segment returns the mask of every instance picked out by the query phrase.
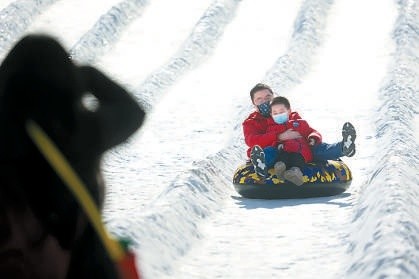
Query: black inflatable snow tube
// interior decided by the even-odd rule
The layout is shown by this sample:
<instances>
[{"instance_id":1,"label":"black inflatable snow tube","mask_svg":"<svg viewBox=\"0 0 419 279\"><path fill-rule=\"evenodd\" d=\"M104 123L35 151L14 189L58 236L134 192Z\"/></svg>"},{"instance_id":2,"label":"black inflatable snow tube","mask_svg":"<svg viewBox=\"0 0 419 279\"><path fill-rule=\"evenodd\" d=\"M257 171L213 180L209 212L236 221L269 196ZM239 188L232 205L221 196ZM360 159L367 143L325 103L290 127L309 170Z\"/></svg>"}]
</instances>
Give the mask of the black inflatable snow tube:
<instances>
[{"instance_id":1,"label":"black inflatable snow tube","mask_svg":"<svg viewBox=\"0 0 419 279\"><path fill-rule=\"evenodd\" d=\"M254 171L253 165L249 162L241 166L234 172L233 183L236 190L241 196L247 198L270 199L308 198L312 197L333 196L345 192L352 182L352 175L350 170L344 162L340 160L334 161L329 160L324 162L315 162L308 164L301 169L304 176L304 184L300 186L296 186L290 182L277 177L272 168L268 172L268 177L262 180Z\"/></svg>"}]
</instances>

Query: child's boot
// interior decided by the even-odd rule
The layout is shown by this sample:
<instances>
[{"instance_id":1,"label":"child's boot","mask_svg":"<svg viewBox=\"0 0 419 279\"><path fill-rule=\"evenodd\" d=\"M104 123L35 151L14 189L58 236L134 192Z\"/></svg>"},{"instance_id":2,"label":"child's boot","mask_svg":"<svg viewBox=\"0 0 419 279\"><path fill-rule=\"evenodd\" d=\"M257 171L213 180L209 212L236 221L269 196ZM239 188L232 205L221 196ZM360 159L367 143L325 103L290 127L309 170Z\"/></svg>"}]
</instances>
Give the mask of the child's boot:
<instances>
[{"instance_id":1,"label":"child's boot","mask_svg":"<svg viewBox=\"0 0 419 279\"><path fill-rule=\"evenodd\" d=\"M252 147L250 157L252 163L254 167L255 173L262 178L265 178L267 175L268 167L267 169L265 158L265 154L263 150L260 146L256 145Z\"/></svg>"},{"instance_id":2,"label":"child's boot","mask_svg":"<svg viewBox=\"0 0 419 279\"><path fill-rule=\"evenodd\" d=\"M303 178L303 174L300 169L301 168L296 167L292 167L290 170L286 170L283 175L284 175L284 178L289 181L298 186L301 186L304 182Z\"/></svg>"},{"instance_id":3,"label":"child's boot","mask_svg":"<svg viewBox=\"0 0 419 279\"><path fill-rule=\"evenodd\" d=\"M284 162L280 161L278 162L276 162L274 166L275 173L278 178L282 178L283 176L284 171L286 170L286 166Z\"/></svg>"}]
</instances>

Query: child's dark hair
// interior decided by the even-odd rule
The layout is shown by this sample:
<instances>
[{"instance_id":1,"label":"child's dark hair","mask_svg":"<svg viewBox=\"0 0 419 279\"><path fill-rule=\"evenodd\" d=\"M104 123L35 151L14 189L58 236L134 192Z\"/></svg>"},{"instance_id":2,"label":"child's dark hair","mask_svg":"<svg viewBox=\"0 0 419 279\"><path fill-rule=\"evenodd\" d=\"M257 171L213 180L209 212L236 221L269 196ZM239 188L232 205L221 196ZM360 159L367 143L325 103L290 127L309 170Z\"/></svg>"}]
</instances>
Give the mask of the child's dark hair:
<instances>
[{"instance_id":1,"label":"child's dark hair","mask_svg":"<svg viewBox=\"0 0 419 279\"><path fill-rule=\"evenodd\" d=\"M282 104L288 109L290 109L290 103L288 99L284 97L280 96L276 97L274 97L271 102L270 104L271 106L277 104Z\"/></svg>"},{"instance_id":2,"label":"child's dark hair","mask_svg":"<svg viewBox=\"0 0 419 279\"><path fill-rule=\"evenodd\" d=\"M262 83L259 83L257 84L252 88L250 92L250 96L253 103L254 94L259 91L264 90L269 90L273 95L273 92L271 88L267 85Z\"/></svg>"}]
</instances>

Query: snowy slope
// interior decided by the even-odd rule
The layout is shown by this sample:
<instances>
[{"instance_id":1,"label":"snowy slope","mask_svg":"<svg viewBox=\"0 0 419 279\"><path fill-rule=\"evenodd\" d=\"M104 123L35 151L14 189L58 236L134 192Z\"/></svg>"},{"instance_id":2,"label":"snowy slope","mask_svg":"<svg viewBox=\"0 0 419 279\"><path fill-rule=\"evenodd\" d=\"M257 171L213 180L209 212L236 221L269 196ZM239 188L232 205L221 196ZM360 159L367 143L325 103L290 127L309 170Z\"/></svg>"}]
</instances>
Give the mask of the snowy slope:
<instances>
[{"instance_id":1,"label":"snowy slope","mask_svg":"<svg viewBox=\"0 0 419 279\"><path fill-rule=\"evenodd\" d=\"M78 63L92 63L126 86L148 111L147 123L129 141L105 155L104 168L108 190L104 217L112 233L132 237L145 278L416 278L419 273L418 220L418 116L419 8L416 0L397 1L266 0L144 1L138 0L44 1L0 1L0 60L11 45L25 33L48 32L61 40ZM357 156L346 160L354 175L353 183L347 192L335 197L295 200L264 201L243 199L233 189L231 181L235 168L245 160L245 147L241 133L241 122L252 109L248 93L251 87L260 80L271 84L275 91L290 98L294 109L300 112L330 142L339 140L341 126L346 120L354 123L358 131Z\"/></svg>"},{"instance_id":2,"label":"snowy slope","mask_svg":"<svg viewBox=\"0 0 419 279\"><path fill-rule=\"evenodd\" d=\"M303 201L264 201L235 198L227 200L223 210L205 226L204 240L195 249L175 277L190 278L209 278L213 277L226 278L345 278L349 257L347 253L352 215L357 211L356 205L359 192L365 182L372 159L370 138L373 133L372 129L371 116L380 86L381 79L385 72L391 48L389 35L393 22L387 19L395 17L394 5L382 6L381 11L385 16L386 22L370 22L370 11L379 1L374 2L367 6L360 1L342 3L336 2L331 8L323 42L318 54L314 57L306 57L300 70L298 61L284 73L282 67L278 67L278 74L272 68L265 79L275 84L278 79L286 82L278 83L277 89L293 100L294 108L310 121L322 133L326 141L338 141L340 128L344 121L350 120L357 126L361 143L356 158L347 160L355 176L352 186L346 193L338 197L310 199ZM201 276L202 261L210 260L210 266L218 266ZM293 41L292 45L299 48L299 53L314 54L312 50L301 49L297 42ZM295 49L291 49L278 60L286 60ZM300 75L306 72L307 67L312 69L307 76ZM289 76L298 76L298 81L289 80ZM358 23L352 22L355 16Z\"/></svg>"}]
</instances>

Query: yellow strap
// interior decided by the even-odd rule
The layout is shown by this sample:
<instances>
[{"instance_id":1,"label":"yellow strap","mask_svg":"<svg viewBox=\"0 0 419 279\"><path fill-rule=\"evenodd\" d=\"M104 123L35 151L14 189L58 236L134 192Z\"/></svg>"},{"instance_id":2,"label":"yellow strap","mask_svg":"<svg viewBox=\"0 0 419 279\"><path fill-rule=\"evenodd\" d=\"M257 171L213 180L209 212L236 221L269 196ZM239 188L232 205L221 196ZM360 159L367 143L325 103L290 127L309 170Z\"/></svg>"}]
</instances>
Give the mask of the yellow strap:
<instances>
[{"instance_id":1,"label":"yellow strap","mask_svg":"<svg viewBox=\"0 0 419 279\"><path fill-rule=\"evenodd\" d=\"M28 120L25 126L30 137L47 160L49 163L73 193L90 220L91 223L97 232L110 256L114 261L118 261L124 257L125 252L119 243L109 237L105 228L102 222L102 219L98 209L87 190L84 184L78 176L64 156L38 124L32 120Z\"/></svg>"}]
</instances>

